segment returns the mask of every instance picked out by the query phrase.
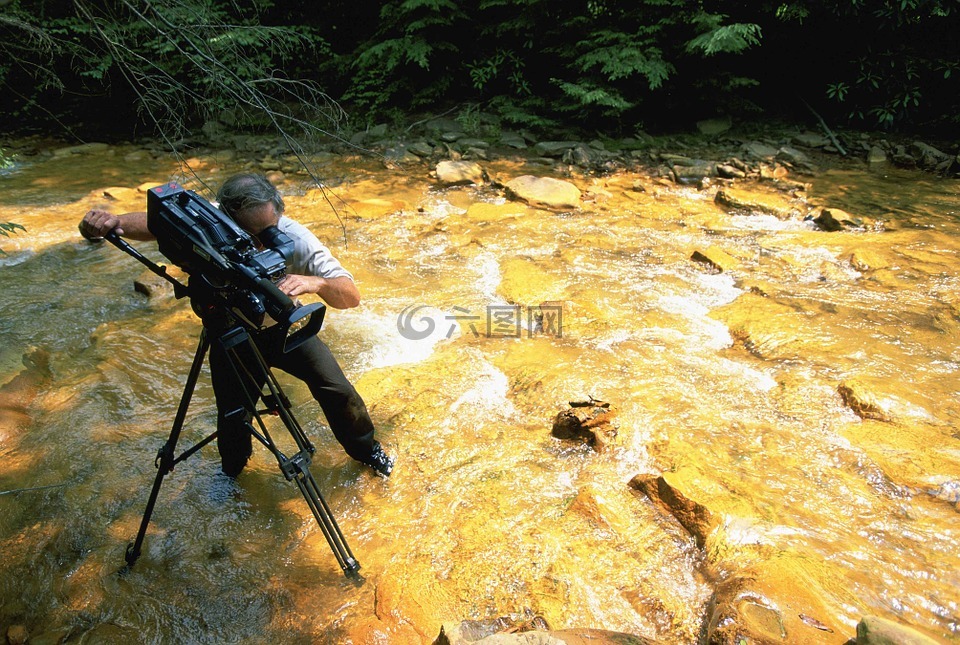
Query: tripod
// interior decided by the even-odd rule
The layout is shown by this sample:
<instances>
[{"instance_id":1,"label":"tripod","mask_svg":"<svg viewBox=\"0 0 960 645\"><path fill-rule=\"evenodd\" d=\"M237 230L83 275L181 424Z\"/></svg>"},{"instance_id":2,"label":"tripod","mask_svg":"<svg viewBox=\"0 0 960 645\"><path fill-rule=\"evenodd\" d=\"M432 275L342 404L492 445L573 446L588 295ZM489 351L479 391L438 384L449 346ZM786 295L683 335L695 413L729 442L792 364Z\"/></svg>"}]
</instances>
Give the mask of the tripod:
<instances>
[{"instance_id":1,"label":"tripod","mask_svg":"<svg viewBox=\"0 0 960 645\"><path fill-rule=\"evenodd\" d=\"M246 400L243 407L225 412L226 417L243 418L247 430L274 455L285 478L295 483L309 506L344 574L348 577L359 578L360 564L353 555L309 468L315 449L290 410L290 403L249 332L230 316L225 316L228 324L220 325L214 333L205 326L201 332L198 345L168 440L158 451L154 463L158 469L136 539L126 549L125 558L128 568L133 566L140 555L146 532L164 479L177 464L185 460L217 437L216 431L177 456L176 450L189 405L211 342L211 332L216 336L213 342L219 343L227 357L230 367L241 384ZM278 448L264 422L263 414L277 414L293 438L298 451L289 457ZM148 266L157 274L174 284L176 297L188 296L188 288L165 272L164 268L154 264L115 235L108 235L107 239ZM240 360L241 352L247 360ZM262 402L264 409L256 407Z\"/></svg>"}]
</instances>

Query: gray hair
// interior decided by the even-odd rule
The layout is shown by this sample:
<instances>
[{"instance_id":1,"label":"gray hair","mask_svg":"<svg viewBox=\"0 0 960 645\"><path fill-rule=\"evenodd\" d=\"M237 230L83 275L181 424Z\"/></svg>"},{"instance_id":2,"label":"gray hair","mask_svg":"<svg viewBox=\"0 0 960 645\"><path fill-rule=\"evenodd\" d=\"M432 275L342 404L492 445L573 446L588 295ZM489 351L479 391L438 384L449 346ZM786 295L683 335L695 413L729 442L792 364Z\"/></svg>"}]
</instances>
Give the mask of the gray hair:
<instances>
[{"instance_id":1,"label":"gray hair","mask_svg":"<svg viewBox=\"0 0 960 645\"><path fill-rule=\"evenodd\" d=\"M281 195L277 188L262 174L250 173L240 173L232 176L225 181L218 192L217 197L221 210L232 218L236 217L237 213L243 209L272 202L278 215L283 213L285 206Z\"/></svg>"}]
</instances>

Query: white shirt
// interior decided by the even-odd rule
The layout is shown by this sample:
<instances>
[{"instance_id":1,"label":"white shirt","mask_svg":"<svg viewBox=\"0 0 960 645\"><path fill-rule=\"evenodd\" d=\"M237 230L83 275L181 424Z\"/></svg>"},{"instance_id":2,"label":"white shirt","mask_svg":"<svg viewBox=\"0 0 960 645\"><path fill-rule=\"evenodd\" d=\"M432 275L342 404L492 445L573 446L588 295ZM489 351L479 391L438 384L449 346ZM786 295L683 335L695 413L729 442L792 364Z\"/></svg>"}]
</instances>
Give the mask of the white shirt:
<instances>
[{"instance_id":1,"label":"white shirt","mask_svg":"<svg viewBox=\"0 0 960 645\"><path fill-rule=\"evenodd\" d=\"M294 241L294 253L287 271L291 274L314 276L324 278L348 277L352 280L353 276L349 273L320 241L316 236L300 223L286 216L281 216L277 227Z\"/></svg>"}]
</instances>

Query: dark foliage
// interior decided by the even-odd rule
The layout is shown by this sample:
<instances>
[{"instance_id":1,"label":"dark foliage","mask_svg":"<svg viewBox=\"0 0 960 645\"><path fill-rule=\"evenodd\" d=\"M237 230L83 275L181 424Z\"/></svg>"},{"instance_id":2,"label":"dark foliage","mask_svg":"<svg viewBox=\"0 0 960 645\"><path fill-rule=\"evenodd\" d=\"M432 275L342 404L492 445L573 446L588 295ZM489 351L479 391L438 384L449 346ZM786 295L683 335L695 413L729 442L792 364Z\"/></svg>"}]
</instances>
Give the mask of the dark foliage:
<instances>
[{"instance_id":1,"label":"dark foliage","mask_svg":"<svg viewBox=\"0 0 960 645\"><path fill-rule=\"evenodd\" d=\"M714 0L480 0L468 4L451 0L409 0L297 3L249 0L0 0L0 78L7 129L73 130L80 139L108 130L123 138L145 125L176 140L210 123L232 128L274 128L281 121L324 131L343 116L325 98L330 94L348 111L354 129L385 120L402 121L409 112L441 112L458 105L496 114L504 125L533 128L558 126L615 134L683 127L693 120L723 113L751 117L773 112L803 115L811 106L833 123L847 122L864 127L958 130L959 0L777 0L746 3Z\"/></svg>"}]
</instances>

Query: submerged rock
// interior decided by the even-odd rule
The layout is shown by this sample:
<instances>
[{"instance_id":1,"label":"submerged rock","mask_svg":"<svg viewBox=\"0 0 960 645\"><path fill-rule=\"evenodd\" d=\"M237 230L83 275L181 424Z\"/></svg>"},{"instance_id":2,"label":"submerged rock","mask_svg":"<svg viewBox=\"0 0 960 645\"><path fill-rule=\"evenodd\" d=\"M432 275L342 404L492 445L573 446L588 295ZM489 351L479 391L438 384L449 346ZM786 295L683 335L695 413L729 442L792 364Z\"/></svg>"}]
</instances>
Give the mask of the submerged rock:
<instances>
[{"instance_id":1,"label":"submerged rock","mask_svg":"<svg viewBox=\"0 0 960 645\"><path fill-rule=\"evenodd\" d=\"M789 219L799 214L797 210L784 203L782 198L778 199L761 193L726 188L717 191L714 201L720 206L735 212L747 214L768 214L784 220Z\"/></svg>"},{"instance_id":2,"label":"submerged rock","mask_svg":"<svg viewBox=\"0 0 960 645\"><path fill-rule=\"evenodd\" d=\"M647 496L653 504L663 512L674 517L696 540L698 547L703 548L709 536L719 524L719 519L704 505L690 498L682 489L686 487L684 477L688 474L684 470L675 472L666 472L660 475L645 474L637 475L629 482L629 486Z\"/></svg>"},{"instance_id":3,"label":"submerged rock","mask_svg":"<svg viewBox=\"0 0 960 645\"><path fill-rule=\"evenodd\" d=\"M843 642L844 626L837 618L838 610L825 604L825 575L809 558L789 553L784 553L742 570L717 584L709 613L708 642L712 644L735 645L742 643L772 643Z\"/></svg>"},{"instance_id":4,"label":"submerged rock","mask_svg":"<svg viewBox=\"0 0 960 645\"><path fill-rule=\"evenodd\" d=\"M838 392L846 405L861 418L889 422L892 418L875 395L871 393L865 383L857 379L850 379L841 383L838 387Z\"/></svg>"},{"instance_id":5,"label":"submerged rock","mask_svg":"<svg viewBox=\"0 0 960 645\"><path fill-rule=\"evenodd\" d=\"M740 265L738 260L716 246L711 246L703 251L696 250L691 256L691 260L699 263L705 265L716 272L720 273L734 269Z\"/></svg>"},{"instance_id":6,"label":"submerged rock","mask_svg":"<svg viewBox=\"0 0 960 645\"><path fill-rule=\"evenodd\" d=\"M465 621L459 625L444 625L438 637L433 641L433 645L591 645L654 645L655 641L639 636L626 633L595 629L569 629L548 631L542 630L527 630L510 628L492 633L486 633L485 627L477 627L482 623L491 621Z\"/></svg>"},{"instance_id":7,"label":"submerged rock","mask_svg":"<svg viewBox=\"0 0 960 645\"><path fill-rule=\"evenodd\" d=\"M875 616L867 616L862 618L857 627L856 645L934 645L938 642L912 628L890 620Z\"/></svg>"}]
</instances>

